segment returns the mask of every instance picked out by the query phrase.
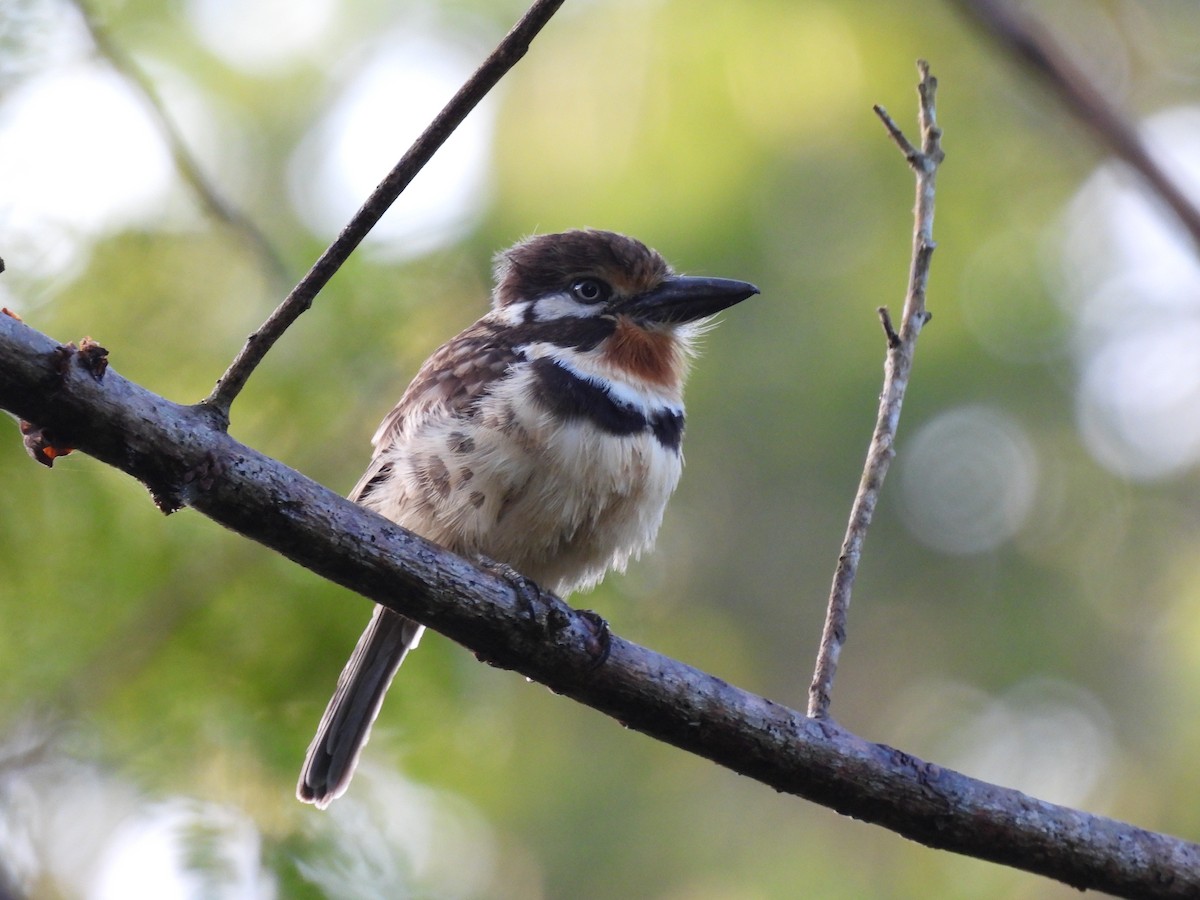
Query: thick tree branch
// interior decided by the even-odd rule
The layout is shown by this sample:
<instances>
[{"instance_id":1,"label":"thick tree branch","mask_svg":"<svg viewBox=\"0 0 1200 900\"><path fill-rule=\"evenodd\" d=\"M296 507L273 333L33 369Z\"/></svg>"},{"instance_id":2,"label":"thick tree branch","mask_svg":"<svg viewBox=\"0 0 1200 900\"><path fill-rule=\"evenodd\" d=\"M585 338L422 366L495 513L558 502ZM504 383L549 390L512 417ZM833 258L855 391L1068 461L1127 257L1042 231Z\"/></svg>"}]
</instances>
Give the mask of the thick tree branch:
<instances>
[{"instance_id":1,"label":"thick tree branch","mask_svg":"<svg viewBox=\"0 0 1200 900\"><path fill-rule=\"evenodd\" d=\"M499 81L526 53L532 41L565 0L535 0L523 16L451 99L372 193L341 232L259 329L248 337L246 343L205 402L227 421L232 403L254 370L274 344L297 318L311 307L313 300L408 185L467 116Z\"/></svg>"},{"instance_id":2,"label":"thick tree branch","mask_svg":"<svg viewBox=\"0 0 1200 900\"><path fill-rule=\"evenodd\" d=\"M208 407L178 405L124 379L111 367L97 375L95 366L12 317L0 314L0 407L53 431L75 447L143 481L165 511L185 505L356 592L435 628L498 666L514 669L635 729L765 783L929 845L1039 873L1075 886L1131 896L1200 897L1200 846L1109 819L1046 803L1021 793L978 781L848 733L830 719L813 719L613 635L600 665L595 621L535 588L523 590L412 534L231 438Z\"/></svg>"},{"instance_id":3,"label":"thick tree branch","mask_svg":"<svg viewBox=\"0 0 1200 900\"><path fill-rule=\"evenodd\" d=\"M888 310L882 306L878 311L887 341L883 386L874 430L835 571L809 695L808 715L819 718L828 715L838 660L846 638L847 615L862 550L891 460L903 401L913 363L917 339L930 314L924 309L930 262L935 245L932 234L935 205L936 174L944 156L936 113L936 81L925 62L920 60L919 105L920 148L914 146L882 107L873 108L916 175L916 196L912 259L899 332L895 330Z\"/></svg>"}]
</instances>

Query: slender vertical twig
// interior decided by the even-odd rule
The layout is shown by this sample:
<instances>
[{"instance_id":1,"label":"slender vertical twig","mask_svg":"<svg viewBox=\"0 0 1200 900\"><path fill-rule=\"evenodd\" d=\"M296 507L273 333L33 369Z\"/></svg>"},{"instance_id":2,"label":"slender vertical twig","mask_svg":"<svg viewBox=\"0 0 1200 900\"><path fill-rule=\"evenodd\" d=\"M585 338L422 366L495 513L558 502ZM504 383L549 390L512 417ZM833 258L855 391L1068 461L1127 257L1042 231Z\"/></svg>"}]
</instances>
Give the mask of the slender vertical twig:
<instances>
[{"instance_id":1,"label":"slender vertical twig","mask_svg":"<svg viewBox=\"0 0 1200 900\"><path fill-rule=\"evenodd\" d=\"M827 717L840 652L845 641L847 613L863 546L892 457L902 404L911 371L917 339L929 316L924 307L930 262L935 245L932 234L936 174L944 157L935 106L937 81L930 73L927 63L919 61L919 107L920 148L914 146L881 106L874 109L916 175L916 201L912 259L907 290L898 332L885 306L878 310L887 341L885 372L876 425L835 571L826 618L809 695L808 716Z\"/></svg>"},{"instance_id":2,"label":"slender vertical twig","mask_svg":"<svg viewBox=\"0 0 1200 900\"><path fill-rule=\"evenodd\" d=\"M535 0L518 22L439 113L369 197L341 232L260 328L249 336L246 343L204 403L226 421L230 406L265 355L291 324L310 307L314 299L401 193L464 119L511 68L524 56L534 38L561 6L564 0Z\"/></svg>"}]
</instances>

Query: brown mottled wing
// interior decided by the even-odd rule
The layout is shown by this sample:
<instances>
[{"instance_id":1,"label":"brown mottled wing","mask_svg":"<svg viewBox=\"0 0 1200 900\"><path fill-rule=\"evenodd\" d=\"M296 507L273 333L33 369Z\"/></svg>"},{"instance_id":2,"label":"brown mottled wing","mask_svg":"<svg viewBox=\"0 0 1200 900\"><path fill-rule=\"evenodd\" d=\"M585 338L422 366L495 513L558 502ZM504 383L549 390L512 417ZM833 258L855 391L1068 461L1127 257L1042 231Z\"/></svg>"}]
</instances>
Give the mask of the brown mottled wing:
<instances>
[{"instance_id":1,"label":"brown mottled wing","mask_svg":"<svg viewBox=\"0 0 1200 900\"><path fill-rule=\"evenodd\" d=\"M343 671L307 753L296 791L300 799L323 808L346 790L389 685L408 651L415 647L425 627L386 608L376 606L371 621ZM501 336L506 333L493 318L485 317L436 351L421 368L395 408L384 419L373 440L376 449L371 463L349 498L369 506L373 490L390 476L394 450L403 448L430 423L459 418L468 419L475 414L475 403L517 358L512 339Z\"/></svg>"},{"instance_id":2,"label":"brown mottled wing","mask_svg":"<svg viewBox=\"0 0 1200 900\"><path fill-rule=\"evenodd\" d=\"M397 404L383 420L372 441L375 449L371 464L349 495L351 500L361 501L375 478L386 477L384 469L389 464L382 456L388 450L403 442L425 422L434 417L471 417L475 401L486 393L494 380L504 375L518 357L512 343L502 339L503 329L485 317L443 345L426 360Z\"/></svg>"}]
</instances>

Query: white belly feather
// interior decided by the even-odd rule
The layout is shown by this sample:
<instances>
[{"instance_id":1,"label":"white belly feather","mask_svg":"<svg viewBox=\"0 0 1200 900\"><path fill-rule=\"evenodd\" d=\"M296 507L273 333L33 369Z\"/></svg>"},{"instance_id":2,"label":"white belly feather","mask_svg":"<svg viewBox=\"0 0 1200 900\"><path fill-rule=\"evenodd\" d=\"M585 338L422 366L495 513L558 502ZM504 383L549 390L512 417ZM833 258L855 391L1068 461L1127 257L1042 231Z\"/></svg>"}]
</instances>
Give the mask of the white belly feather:
<instances>
[{"instance_id":1,"label":"white belly feather","mask_svg":"<svg viewBox=\"0 0 1200 900\"><path fill-rule=\"evenodd\" d=\"M516 376L497 388L468 433L457 419L434 417L415 426L402 443L386 451L394 475L364 502L405 527L466 556L481 555L506 563L557 594L594 585L610 567L622 571L629 559L651 548L669 498L681 476L682 460L678 449L664 447L649 430L630 435L607 434L585 418L562 422L527 400L528 378Z\"/></svg>"}]
</instances>

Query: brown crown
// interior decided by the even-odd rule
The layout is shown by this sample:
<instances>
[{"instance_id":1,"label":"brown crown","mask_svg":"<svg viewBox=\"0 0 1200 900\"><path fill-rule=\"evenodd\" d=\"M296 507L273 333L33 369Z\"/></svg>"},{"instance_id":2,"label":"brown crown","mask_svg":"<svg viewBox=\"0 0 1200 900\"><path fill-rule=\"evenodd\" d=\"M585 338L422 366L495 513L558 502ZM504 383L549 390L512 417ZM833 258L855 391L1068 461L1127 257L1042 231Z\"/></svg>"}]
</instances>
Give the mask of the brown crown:
<instances>
[{"instance_id":1,"label":"brown crown","mask_svg":"<svg viewBox=\"0 0 1200 900\"><path fill-rule=\"evenodd\" d=\"M613 232L588 229L534 236L497 255L495 269L496 286L495 303L500 306L566 289L578 278L593 277L606 281L619 296L631 297L657 287L673 271L661 255L638 240Z\"/></svg>"}]
</instances>

